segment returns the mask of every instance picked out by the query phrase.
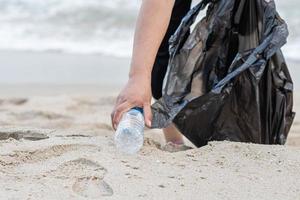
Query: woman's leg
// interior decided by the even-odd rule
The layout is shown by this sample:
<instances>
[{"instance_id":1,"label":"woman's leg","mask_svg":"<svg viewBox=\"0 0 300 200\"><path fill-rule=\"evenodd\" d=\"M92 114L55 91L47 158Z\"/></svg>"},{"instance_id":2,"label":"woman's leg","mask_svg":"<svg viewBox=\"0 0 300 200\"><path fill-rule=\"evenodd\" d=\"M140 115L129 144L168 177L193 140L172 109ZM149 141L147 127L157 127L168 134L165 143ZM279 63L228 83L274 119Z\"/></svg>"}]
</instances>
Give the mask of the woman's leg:
<instances>
[{"instance_id":1,"label":"woman's leg","mask_svg":"<svg viewBox=\"0 0 300 200\"><path fill-rule=\"evenodd\" d=\"M152 94L155 99L161 98L162 94L163 80L165 76L167 69L169 59L168 42L171 36L176 30L181 22L182 19L187 13L190 9L191 5L191 0L176 0L175 3L172 14L169 26L166 34L159 49L155 62L152 73ZM180 132L176 129L174 125L170 125L169 127L163 129L164 134L167 143L171 142L175 144L183 144L183 137Z\"/></svg>"},{"instance_id":2,"label":"woman's leg","mask_svg":"<svg viewBox=\"0 0 300 200\"><path fill-rule=\"evenodd\" d=\"M162 148L162 150L170 152L175 152L188 150L192 148L193 147L187 146L184 143L183 136L173 124L172 124L166 128L163 129L164 135L165 135L166 145L165 144Z\"/></svg>"}]
</instances>

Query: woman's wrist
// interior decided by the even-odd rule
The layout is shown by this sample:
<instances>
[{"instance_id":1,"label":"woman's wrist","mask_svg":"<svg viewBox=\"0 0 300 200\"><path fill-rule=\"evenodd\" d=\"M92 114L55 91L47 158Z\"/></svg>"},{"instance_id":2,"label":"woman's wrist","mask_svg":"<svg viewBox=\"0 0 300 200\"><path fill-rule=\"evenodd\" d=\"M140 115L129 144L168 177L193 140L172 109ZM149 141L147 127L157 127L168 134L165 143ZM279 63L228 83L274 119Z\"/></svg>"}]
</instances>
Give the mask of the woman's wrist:
<instances>
[{"instance_id":1,"label":"woman's wrist","mask_svg":"<svg viewBox=\"0 0 300 200\"><path fill-rule=\"evenodd\" d=\"M148 80L150 81L151 79L151 71L147 69L143 69L145 68L141 69L135 69L130 71L129 75L129 79L134 79L138 78L139 79L144 79L145 81Z\"/></svg>"}]
</instances>

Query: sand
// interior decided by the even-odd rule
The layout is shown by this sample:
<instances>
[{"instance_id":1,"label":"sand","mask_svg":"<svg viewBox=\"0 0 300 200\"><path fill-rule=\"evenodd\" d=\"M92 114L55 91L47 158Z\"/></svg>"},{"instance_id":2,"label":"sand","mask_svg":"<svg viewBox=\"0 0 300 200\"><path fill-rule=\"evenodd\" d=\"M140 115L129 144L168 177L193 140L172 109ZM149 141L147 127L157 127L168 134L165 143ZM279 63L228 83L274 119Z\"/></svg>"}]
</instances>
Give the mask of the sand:
<instances>
[{"instance_id":1,"label":"sand","mask_svg":"<svg viewBox=\"0 0 300 200\"><path fill-rule=\"evenodd\" d=\"M270 146L224 142L214 142L205 147L171 154L160 149L164 142L160 130L146 130L145 144L141 152L134 156L124 156L114 148L113 137L114 132L110 125L110 114L117 93L126 81L129 60L98 55L76 55L51 52L45 53L0 51L1 66L0 83L0 199L60 199L64 200L73 199L180 199L202 199L211 200L215 199L278 200L300 200L300 120L297 115L286 146ZM293 76L299 74L298 63L289 62ZM295 103L295 110L300 111L300 98L296 94ZM299 91L299 84L295 78L295 88ZM188 145L193 146L187 141Z\"/></svg>"},{"instance_id":2,"label":"sand","mask_svg":"<svg viewBox=\"0 0 300 200\"><path fill-rule=\"evenodd\" d=\"M0 100L0 199L149 199L202 199L211 200L216 199L295 200L300 199L300 120L296 119L286 146L275 146L222 142L213 142L203 148L174 153L162 151L160 147L165 143L159 130L146 130L146 138L144 147L137 155L133 156L122 155L115 149L113 141L113 130L111 129L109 116L115 99L115 94L105 95L49 95L20 97L5 97ZM300 102L297 97L296 111Z\"/></svg>"}]
</instances>

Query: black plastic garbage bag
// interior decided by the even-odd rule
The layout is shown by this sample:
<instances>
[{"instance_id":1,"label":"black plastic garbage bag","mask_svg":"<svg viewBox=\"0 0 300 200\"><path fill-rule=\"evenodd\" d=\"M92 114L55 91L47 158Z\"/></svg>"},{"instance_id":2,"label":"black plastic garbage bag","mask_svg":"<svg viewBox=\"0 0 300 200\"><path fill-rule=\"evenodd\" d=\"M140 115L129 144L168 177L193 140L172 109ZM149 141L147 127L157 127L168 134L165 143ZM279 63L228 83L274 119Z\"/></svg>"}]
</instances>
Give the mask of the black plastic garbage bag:
<instances>
[{"instance_id":1,"label":"black plastic garbage bag","mask_svg":"<svg viewBox=\"0 0 300 200\"><path fill-rule=\"evenodd\" d=\"M274 0L203 0L187 14L176 32L170 39L170 59L167 74L164 81L163 97L152 105L153 119L152 128L163 128L173 122L180 131L192 142L199 147L205 145L212 140L225 140L266 144L284 144L295 115L293 111L293 84L283 56L280 49L286 42L288 35L287 25L280 17L276 11ZM202 10L208 6L206 15L195 27L189 37L185 40L185 36L194 22L200 10Z\"/></svg>"}]
</instances>

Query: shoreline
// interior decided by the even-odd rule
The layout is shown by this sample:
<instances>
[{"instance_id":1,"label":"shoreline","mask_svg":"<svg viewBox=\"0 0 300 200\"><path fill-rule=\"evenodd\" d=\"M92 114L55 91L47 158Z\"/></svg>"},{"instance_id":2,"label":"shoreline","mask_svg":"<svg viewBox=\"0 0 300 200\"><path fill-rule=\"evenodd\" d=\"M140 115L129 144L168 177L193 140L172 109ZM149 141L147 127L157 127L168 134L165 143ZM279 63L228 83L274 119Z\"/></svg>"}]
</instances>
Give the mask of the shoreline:
<instances>
[{"instance_id":1,"label":"shoreline","mask_svg":"<svg viewBox=\"0 0 300 200\"><path fill-rule=\"evenodd\" d=\"M73 84L78 85L82 84L95 85L108 85L119 86L124 84L127 80L130 62L130 58L122 58L97 54L91 55L48 52L35 52L13 51L0 51L0 58L1 62L0 84L45 84L71 85Z\"/></svg>"},{"instance_id":2,"label":"shoreline","mask_svg":"<svg viewBox=\"0 0 300 200\"><path fill-rule=\"evenodd\" d=\"M8 51L0 50L0 58L1 62L0 71L0 85L34 84L49 85L99 85L111 87L121 87L127 82L130 63L130 58L96 54L75 54L59 52L43 52L21 51ZM297 78L300 74L300 61L292 60L287 59L287 64L294 83L294 91L300 91L300 82Z\"/></svg>"}]
</instances>

